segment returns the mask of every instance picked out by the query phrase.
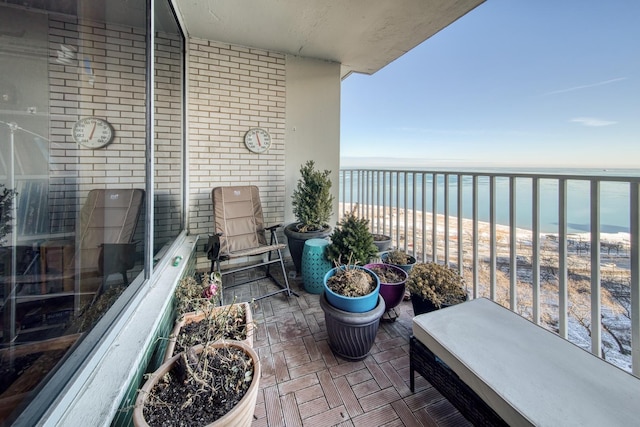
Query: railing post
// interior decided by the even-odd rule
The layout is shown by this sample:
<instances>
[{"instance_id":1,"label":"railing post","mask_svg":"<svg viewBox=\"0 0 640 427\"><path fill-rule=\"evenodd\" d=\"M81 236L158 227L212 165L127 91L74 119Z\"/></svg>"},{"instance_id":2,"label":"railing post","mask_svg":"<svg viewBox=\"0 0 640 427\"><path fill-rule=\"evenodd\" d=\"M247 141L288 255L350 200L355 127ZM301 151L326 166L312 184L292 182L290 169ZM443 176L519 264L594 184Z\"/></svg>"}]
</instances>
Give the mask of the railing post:
<instances>
[{"instance_id":1,"label":"railing post","mask_svg":"<svg viewBox=\"0 0 640 427\"><path fill-rule=\"evenodd\" d=\"M413 252L415 257L417 255L416 240L416 219L417 217L416 210L417 212L416 205L417 200L416 195L417 173L415 171L412 175L412 218L411 237L411 241L413 245ZM405 226L405 235L408 242L409 236L408 230ZM424 218L425 213L423 209L422 214ZM423 247L423 254L425 251ZM407 186L407 192L408 190L408 184ZM424 235L424 229L423 232Z\"/></svg>"},{"instance_id":2,"label":"railing post","mask_svg":"<svg viewBox=\"0 0 640 427\"><path fill-rule=\"evenodd\" d=\"M510 307L511 311L516 311L517 305L517 232L516 201L517 197L516 186L516 178L512 176L509 179L509 218L510 230L509 234L510 238Z\"/></svg>"},{"instance_id":3,"label":"railing post","mask_svg":"<svg viewBox=\"0 0 640 427\"><path fill-rule=\"evenodd\" d=\"M494 301L496 300L496 290L497 274L496 271L497 267L496 223L496 176L490 176L490 230L490 299Z\"/></svg>"},{"instance_id":4,"label":"railing post","mask_svg":"<svg viewBox=\"0 0 640 427\"><path fill-rule=\"evenodd\" d=\"M458 244L458 271L461 276L464 272L464 259L463 236L463 215L462 211L463 207L463 198L462 183L463 177L462 173L457 175L458 180L457 187L457 232L458 236L457 240Z\"/></svg>"},{"instance_id":5,"label":"railing post","mask_svg":"<svg viewBox=\"0 0 640 427\"><path fill-rule=\"evenodd\" d=\"M399 251L401 249L400 244L400 173L399 171L395 173L396 175L396 247Z\"/></svg>"},{"instance_id":6,"label":"railing post","mask_svg":"<svg viewBox=\"0 0 640 427\"><path fill-rule=\"evenodd\" d=\"M568 284L567 243L567 179L561 178L558 185L558 206L559 210L558 215L559 222L558 229L558 249L559 253L558 268L559 294L559 332L560 336L566 339L568 335L568 321L567 317L568 309Z\"/></svg>"},{"instance_id":7,"label":"railing post","mask_svg":"<svg viewBox=\"0 0 640 427\"><path fill-rule=\"evenodd\" d=\"M449 174L445 174L444 177L444 255L445 263L448 267L450 264L450 232L449 225L450 227L449 218L450 213L449 204L449 187L450 183Z\"/></svg>"},{"instance_id":8,"label":"railing post","mask_svg":"<svg viewBox=\"0 0 640 427\"><path fill-rule=\"evenodd\" d=\"M601 291L600 287L601 283L600 268L600 213L599 209L600 201L600 186L599 181L595 179L591 181L590 191L591 195L590 200L590 205L591 263L591 329L592 353L601 358Z\"/></svg>"},{"instance_id":9,"label":"railing post","mask_svg":"<svg viewBox=\"0 0 640 427\"><path fill-rule=\"evenodd\" d=\"M631 309L631 326L632 368L632 372L635 376L640 377L640 183L630 183L630 263L631 275L630 279Z\"/></svg>"},{"instance_id":10,"label":"railing post","mask_svg":"<svg viewBox=\"0 0 640 427\"><path fill-rule=\"evenodd\" d=\"M535 177L532 180L532 296L533 300L532 302L533 322L539 325L541 316L540 313L540 240L539 223L540 209L539 178Z\"/></svg>"},{"instance_id":11,"label":"railing post","mask_svg":"<svg viewBox=\"0 0 640 427\"><path fill-rule=\"evenodd\" d=\"M478 232L479 228L478 207L478 175L474 174L472 180L472 220L473 224L472 227L473 231L472 242L472 261L473 291L473 297L474 299L478 297L479 279L479 261L478 257L479 253Z\"/></svg>"},{"instance_id":12,"label":"railing post","mask_svg":"<svg viewBox=\"0 0 640 427\"><path fill-rule=\"evenodd\" d=\"M422 174L422 199L423 213L421 223L422 229L423 231L421 236L422 254L421 260L426 262L426 255L427 239L426 240L427 233L424 231L427 229L426 212L427 205L426 200L427 200L426 195L426 174Z\"/></svg>"},{"instance_id":13,"label":"railing post","mask_svg":"<svg viewBox=\"0 0 640 427\"><path fill-rule=\"evenodd\" d=\"M434 173L432 176L432 262L438 262L438 253L437 255L438 247L438 185L437 178L438 180L438 175Z\"/></svg>"}]
</instances>

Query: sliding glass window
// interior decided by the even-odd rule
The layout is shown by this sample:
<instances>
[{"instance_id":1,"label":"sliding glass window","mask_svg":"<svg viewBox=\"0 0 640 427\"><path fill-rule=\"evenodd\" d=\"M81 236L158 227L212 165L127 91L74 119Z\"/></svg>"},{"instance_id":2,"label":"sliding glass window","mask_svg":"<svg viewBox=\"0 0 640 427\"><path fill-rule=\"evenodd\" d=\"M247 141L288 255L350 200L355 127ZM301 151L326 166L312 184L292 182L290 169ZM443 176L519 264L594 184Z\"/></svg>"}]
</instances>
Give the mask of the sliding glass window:
<instances>
[{"instance_id":1,"label":"sliding glass window","mask_svg":"<svg viewBox=\"0 0 640 427\"><path fill-rule=\"evenodd\" d=\"M167 3L158 0L154 55L147 55L146 0L119 2L85 0L69 2L36 2L8 1L0 4L0 264L1 344L0 421L7 424L27 405L51 372L57 369L129 287L144 285L144 258L148 245L155 260L184 228L183 132L184 41ZM154 57L153 96L154 101L153 150L149 149L147 98L147 60ZM152 218L154 227L145 226Z\"/></svg>"}]
</instances>

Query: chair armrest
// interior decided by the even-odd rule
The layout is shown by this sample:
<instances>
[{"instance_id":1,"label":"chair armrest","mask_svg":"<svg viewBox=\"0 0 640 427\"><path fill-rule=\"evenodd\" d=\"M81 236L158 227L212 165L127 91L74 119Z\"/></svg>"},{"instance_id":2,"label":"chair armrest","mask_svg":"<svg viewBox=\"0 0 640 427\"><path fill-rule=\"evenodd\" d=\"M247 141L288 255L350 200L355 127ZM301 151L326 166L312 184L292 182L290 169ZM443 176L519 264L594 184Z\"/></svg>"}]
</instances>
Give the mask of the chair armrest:
<instances>
[{"instance_id":1,"label":"chair armrest","mask_svg":"<svg viewBox=\"0 0 640 427\"><path fill-rule=\"evenodd\" d=\"M208 237L207 247L205 251L209 260L214 260L218 259L220 251L221 246L220 241L220 237L223 233L216 233L216 234Z\"/></svg>"},{"instance_id":2,"label":"chair armrest","mask_svg":"<svg viewBox=\"0 0 640 427\"><path fill-rule=\"evenodd\" d=\"M276 230L277 228L282 227L282 224L276 224L278 225L269 226L271 227L266 227L265 230L270 231Z\"/></svg>"}]
</instances>

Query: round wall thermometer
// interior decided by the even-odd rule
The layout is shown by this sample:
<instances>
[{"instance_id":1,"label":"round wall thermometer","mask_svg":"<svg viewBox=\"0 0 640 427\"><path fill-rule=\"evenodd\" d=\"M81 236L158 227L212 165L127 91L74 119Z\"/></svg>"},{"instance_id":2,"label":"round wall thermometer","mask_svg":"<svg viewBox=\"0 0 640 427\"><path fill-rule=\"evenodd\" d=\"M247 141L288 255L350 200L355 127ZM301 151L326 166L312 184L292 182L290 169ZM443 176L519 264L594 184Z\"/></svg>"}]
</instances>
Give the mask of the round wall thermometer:
<instances>
[{"instance_id":1,"label":"round wall thermometer","mask_svg":"<svg viewBox=\"0 0 640 427\"><path fill-rule=\"evenodd\" d=\"M106 120L95 117L89 117L78 120L74 125L72 131L73 139L79 144L88 148L94 149L103 147L113 141L114 137L114 131L112 126Z\"/></svg>"},{"instance_id":2,"label":"round wall thermometer","mask_svg":"<svg viewBox=\"0 0 640 427\"><path fill-rule=\"evenodd\" d=\"M251 128L245 135L244 139L246 147L251 151L257 153L263 153L267 151L270 147L272 142L269 132L262 128Z\"/></svg>"}]
</instances>

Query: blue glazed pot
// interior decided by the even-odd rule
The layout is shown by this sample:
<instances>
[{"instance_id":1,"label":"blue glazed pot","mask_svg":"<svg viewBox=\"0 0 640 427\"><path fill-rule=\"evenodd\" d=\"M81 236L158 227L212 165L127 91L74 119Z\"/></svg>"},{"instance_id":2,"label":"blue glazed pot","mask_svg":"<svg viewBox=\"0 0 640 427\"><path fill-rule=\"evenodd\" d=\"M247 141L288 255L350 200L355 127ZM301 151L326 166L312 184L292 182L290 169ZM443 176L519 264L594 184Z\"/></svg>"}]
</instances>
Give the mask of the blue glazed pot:
<instances>
[{"instance_id":1,"label":"blue glazed pot","mask_svg":"<svg viewBox=\"0 0 640 427\"><path fill-rule=\"evenodd\" d=\"M387 259L388 257L388 252L386 252L381 254L381 259L383 263L397 266L404 270L405 272L410 273L411 270L416 263L417 262L416 258L410 255L409 256L409 264L405 265L401 265L393 264L389 263Z\"/></svg>"},{"instance_id":2,"label":"blue glazed pot","mask_svg":"<svg viewBox=\"0 0 640 427\"><path fill-rule=\"evenodd\" d=\"M378 276L371 271L360 266L340 266L330 270L325 274L323 282L327 301L334 307L344 311L355 313L362 313L370 311L374 309L378 303L380 284ZM329 278L336 274L339 269L344 269L346 268L354 268L364 270L374 278L376 286L373 292L364 296L358 297L348 297L335 293L328 287L327 282Z\"/></svg>"}]
</instances>

